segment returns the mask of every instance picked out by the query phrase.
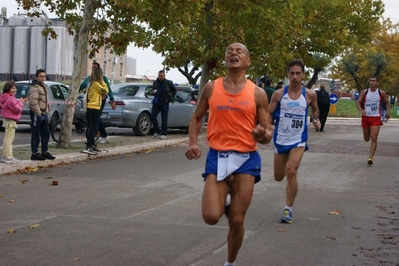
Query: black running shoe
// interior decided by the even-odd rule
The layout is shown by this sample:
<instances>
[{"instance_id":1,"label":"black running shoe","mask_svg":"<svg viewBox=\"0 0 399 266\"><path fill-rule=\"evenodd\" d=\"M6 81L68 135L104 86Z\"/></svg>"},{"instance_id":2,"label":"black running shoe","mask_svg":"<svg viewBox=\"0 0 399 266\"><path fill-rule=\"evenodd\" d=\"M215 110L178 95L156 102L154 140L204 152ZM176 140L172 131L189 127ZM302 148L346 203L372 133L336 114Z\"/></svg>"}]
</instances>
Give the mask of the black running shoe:
<instances>
[{"instance_id":1,"label":"black running shoe","mask_svg":"<svg viewBox=\"0 0 399 266\"><path fill-rule=\"evenodd\" d=\"M44 152L46 153L43 153L40 155L46 159L48 159L53 160L57 158L53 156L48 152Z\"/></svg>"},{"instance_id":2,"label":"black running shoe","mask_svg":"<svg viewBox=\"0 0 399 266\"><path fill-rule=\"evenodd\" d=\"M42 155L38 153L33 153L35 154L32 154L30 159L33 160L43 161L47 159L46 158L42 156Z\"/></svg>"},{"instance_id":3,"label":"black running shoe","mask_svg":"<svg viewBox=\"0 0 399 266\"><path fill-rule=\"evenodd\" d=\"M91 155L95 155L98 153L96 152L91 148L93 147L87 147L81 152L84 153Z\"/></svg>"},{"instance_id":4,"label":"black running shoe","mask_svg":"<svg viewBox=\"0 0 399 266\"><path fill-rule=\"evenodd\" d=\"M98 145L93 145L92 147L93 151L97 152L101 152L101 150L96 146Z\"/></svg>"}]
</instances>

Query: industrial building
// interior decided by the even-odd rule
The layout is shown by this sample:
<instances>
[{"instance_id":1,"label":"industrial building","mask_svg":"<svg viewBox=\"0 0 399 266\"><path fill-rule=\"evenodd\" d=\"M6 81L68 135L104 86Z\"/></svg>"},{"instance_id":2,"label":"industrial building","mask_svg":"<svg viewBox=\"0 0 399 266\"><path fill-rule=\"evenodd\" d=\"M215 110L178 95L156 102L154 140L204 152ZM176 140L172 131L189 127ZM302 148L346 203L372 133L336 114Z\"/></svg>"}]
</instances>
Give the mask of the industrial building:
<instances>
[{"instance_id":1,"label":"industrial building","mask_svg":"<svg viewBox=\"0 0 399 266\"><path fill-rule=\"evenodd\" d=\"M73 35L69 35L63 21L57 18L48 18L45 16L32 18L23 14L13 15L7 19L6 9L2 7L0 18L0 81L11 80L26 80L34 78L37 69L45 69L47 74L47 80L62 81L71 79L74 66L74 56L76 43ZM105 75L112 81L125 81L126 71L128 63L126 54L119 56L112 54L109 50L101 49L91 60L87 55L82 71L82 77L85 77L91 73L91 65L93 61L100 63ZM42 32L51 21L51 27L59 36L55 39L42 35ZM136 63L133 59L132 63Z\"/></svg>"}]
</instances>

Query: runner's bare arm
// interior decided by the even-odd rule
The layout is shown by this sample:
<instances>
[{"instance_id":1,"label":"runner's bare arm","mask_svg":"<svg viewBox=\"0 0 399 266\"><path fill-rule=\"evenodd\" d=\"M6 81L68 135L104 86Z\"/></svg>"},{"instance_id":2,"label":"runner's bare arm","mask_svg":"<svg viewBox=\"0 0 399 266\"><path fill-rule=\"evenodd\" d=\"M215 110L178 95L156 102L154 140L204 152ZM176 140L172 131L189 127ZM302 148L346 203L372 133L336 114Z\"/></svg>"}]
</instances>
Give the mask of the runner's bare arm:
<instances>
[{"instance_id":1,"label":"runner's bare arm","mask_svg":"<svg viewBox=\"0 0 399 266\"><path fill-rule=\"evenodd\" d=\"M360 94L358 99L356 103L356 106L359 112L363 115L367 114L366 113L365 110L362 109L361 103L364 99L366 90L363 90Z\"/></svg>"},{"instance_id":2,"label":"runner's bare arm","mask_svg":"<svg viewBox=\"0 0 399 266\"><path fill-rule=\"evenodd\" d=\"M388 96L385 91L381 91L382 97L383 95L383 100L385 101L386 105L386 119L389 119L390 117L389 111L391 107L390 105L390 101Z\"/></svg>"},{"instance_id":3,"label":"runner's bare arm","mask_svg":"<svg viewBox=\"0 0 399 266\"><path fill-rule=\"evenodd\" d=\"M272 116L276 110L280 99L281 99L282 95L284 91L285 90L279 89L273 93L269 104L268 109L270 116Z\"/></svg>"},{"instance_id":4,"label":"runner's bare arm","mask_svg":"<svg viewBox=\"0 0 399 266\"><path fill-rule=\"evenodd\" d=\"M201 152L197 144L197 140L202 126L202 120L209 108L208 101L212 94L214 85L214 82L208 82L204 86L200 95L200 98L198 102L195 110L191 117L189 125L189 145L188 149L185 154L188 159L197 159L201 156Z\"/></svg>"}]
</instances>

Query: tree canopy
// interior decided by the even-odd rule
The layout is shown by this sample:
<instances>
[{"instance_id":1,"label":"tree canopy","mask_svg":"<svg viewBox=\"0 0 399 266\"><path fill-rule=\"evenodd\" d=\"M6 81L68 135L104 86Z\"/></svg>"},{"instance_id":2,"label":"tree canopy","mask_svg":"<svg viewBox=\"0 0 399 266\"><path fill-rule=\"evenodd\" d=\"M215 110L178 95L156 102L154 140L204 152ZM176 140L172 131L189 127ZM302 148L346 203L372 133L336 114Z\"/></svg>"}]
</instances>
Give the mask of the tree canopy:
<instances>
[{"instance_id":1,"label":"tree canopy","mask_svg":"<svg viewBox=\"0 0 399 266\"><path fill-rule=\"evenodd\" d=\"M362 90L368 86L368 80L370 76L375 76L379 77L380 83L380 87L385 90L390 94L399 94L399 88L399 24L394 25L388 20L381 22L381 27L372 31L372 38L369 42L358 43L347 49L342 53L342 57L337 62L333 68L333 77L345 82L353 89Z\"/></svg>"},{"instance_id":2,"label":"tree canopy","mask_svg":"<svg viewBox=\"0 0 399 266\"><path fill-rule=\"evenodd\" d=\"M351 1L341 0L328 1L322 0L307 1L303 0L290 1L282 0L233 0L227 1L215 0L56 0L15 0L26 9L33 11L31 15L38 15L41 3L67 22L70 32L79 32L88 19L92 25L88 39L81 42L82 48L86 44L88 54L93 56L100 47L110 48L117 54L125 53L127 46L131 43L144 48L150 47L165 58L164 65L168 68L179 68L191 82L198 78L197 70L201 72L200 88L210 79L224 74L224 55L226 47L233 42L241 42L246 45L251 54L252 65L248 72L249 77L253 79L266 75L279 79L286 75L286 63L293 58L302 58L308 67L321 70L335 57L356 43L369 41L373 31L378 25L383 9L382 0L355 0ZM82 67L76 61L81 55L77 53L69 101L76 101L78 82ZM83 13L88 4L94 7L94 14L90 17Z\"/></svg>"}]
</instances>

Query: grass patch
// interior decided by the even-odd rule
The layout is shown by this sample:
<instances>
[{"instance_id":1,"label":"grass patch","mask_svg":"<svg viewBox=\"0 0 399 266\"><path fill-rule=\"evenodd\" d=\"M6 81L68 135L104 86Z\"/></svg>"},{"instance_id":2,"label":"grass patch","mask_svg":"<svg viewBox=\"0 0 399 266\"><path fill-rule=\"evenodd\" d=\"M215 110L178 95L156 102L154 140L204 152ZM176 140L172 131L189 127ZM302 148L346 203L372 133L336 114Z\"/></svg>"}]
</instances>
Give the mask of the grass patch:
<instances>
[{"instance_id":1,"label":"grass patch","mask_svg":"<svg viewBox=\"0 0 399 266\"><path fill-rule=\"evenodd\" d=\"M336 114L331 114L331 105L330 108L330 112L328 116L331 117L350 117L354 118L357 117L361 117L361 116L358 110L357 110L355 101L351 100L338 100L337 104L336 105ZM394 109L390 109L390 117L393 118L399 118L397 114L396 107Z\"/></svg>"}]
</instances>

